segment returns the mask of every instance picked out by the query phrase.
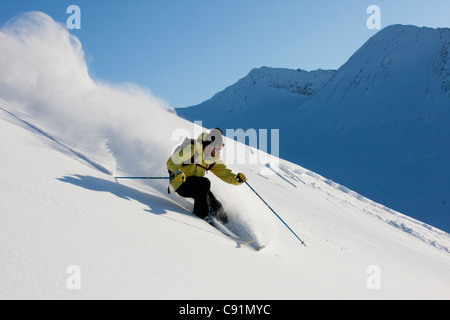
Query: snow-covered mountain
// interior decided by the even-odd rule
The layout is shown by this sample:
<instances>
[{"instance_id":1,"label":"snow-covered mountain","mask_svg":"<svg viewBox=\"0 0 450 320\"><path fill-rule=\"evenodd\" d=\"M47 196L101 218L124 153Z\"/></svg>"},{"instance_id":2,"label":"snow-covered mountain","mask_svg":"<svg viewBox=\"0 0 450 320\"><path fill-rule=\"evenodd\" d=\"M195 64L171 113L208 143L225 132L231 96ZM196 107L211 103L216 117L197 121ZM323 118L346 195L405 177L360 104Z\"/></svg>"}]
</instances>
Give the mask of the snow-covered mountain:
<instances>
[{"instance_id":1,"label":"snow-covered mountain","mask_svg":"<svg viewBox=\"0 0 450 320\"><path fill-rule=\"evenodd\" d=\"M216 126L255 128L280 128L280 156L321 174L381 203L445 230L450 231L450 174L448 167L450 160L450 28L434 29L400 25L393 25L383 29L365 43L343 66L333 73L324 86L303 103L299 103L290 113L274 115L278 109L275 94L273 100L256 98L273 92L269 90L248 97L256 102L246 102L258 110L256 124L247 116L239 122L223 115L224 106L218 103L218 112L213 106L214 99L204 103L209 105L198 114L199 107L193 107L193 112L177 110L179 114L191 120L203 120ZM247 87L238 83L232 87L238 92ZM242 123L250 120L251 127ZM224 96L220 101L228 101Z\"/></svg>"},{"instance_id":2,"label":"snow-covered mountain","mask_svg":"<svg viewBox=\"0 0 450 320\"><path fill-rule=\"evenodd\" d=\"M286 136L296 136L294 141L281 140L280 155L301 164L388 206L445 230L450 231L450 174L448 167L450 160L450 29L435 29L396 25L384 29L375 35L342 66L318 95L298 108L278 124Z\"/></svg>"},{"instance_id":3,"label":"snow-covered mountain","mask_svg":"<svg viewBox=\"0 0 450 320\"><path fill-rule=\"evenodd\" d=\"M236 83L215 95L210 99L196 106L176 109L177 114L192 121L201 120L206 127L215 127L220 126L224 128L270 128L273 123L284 118L297 107L302 104L317 92L334 74L335 70L321 70L309 71L262 67L253 70L245 77L241 79Z\"/></svg>"},{"instance_id":4,"label":"snow-covered mountain","mask_svg":"<svg viewBox=\"0 0 450 320\"><path fill-rule=\"evenodd\" d=\"M450 299L450 235L444 232L378 204L332 181L292 163L249 148L238 149L239 143L227 141L225 150L235 148L248 156L258 154L258 163L229 164L236 171L245 172L251 184L306 243L303 247L249 188L230 186L210 175L215 193L227 208L231 221L248 231L261 244L268 245L264 251L257 252L247 248L237 248L233 241L190 213L192 202L167 193L167 183L160 181L115 183L113 175L162 175L166 173L165 163L177 143L176 132L189 133L192 137L199 128L169 112L164 104L144 89L129 85L111 86L99 83L89 77L79 41L62 26L43 13L34 12L23 15L0 29L0 177L0 299L307 299L317 298L394 299Z\"/></svg>"}]
</instances>

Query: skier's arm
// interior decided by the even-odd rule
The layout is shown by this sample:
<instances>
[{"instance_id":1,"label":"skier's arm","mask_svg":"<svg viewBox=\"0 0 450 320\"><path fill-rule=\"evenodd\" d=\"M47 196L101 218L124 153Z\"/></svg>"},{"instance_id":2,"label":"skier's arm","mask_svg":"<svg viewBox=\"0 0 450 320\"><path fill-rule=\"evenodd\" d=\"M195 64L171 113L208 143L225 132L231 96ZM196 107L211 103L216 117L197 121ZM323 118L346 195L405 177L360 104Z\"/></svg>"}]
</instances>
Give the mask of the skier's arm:
<instances>
[{"instance_id":1,"label":"skier's arm","mask_svg":"<svg viewBox=\"0 0 450 320\"><path fill-rule=\"evenodd\" d=\"M214 164L210 171L223 181L229 183L229 184L238 185L243 184L239 180L237 175L230 169L220 160Z\"/></svg>"}]
</instances>

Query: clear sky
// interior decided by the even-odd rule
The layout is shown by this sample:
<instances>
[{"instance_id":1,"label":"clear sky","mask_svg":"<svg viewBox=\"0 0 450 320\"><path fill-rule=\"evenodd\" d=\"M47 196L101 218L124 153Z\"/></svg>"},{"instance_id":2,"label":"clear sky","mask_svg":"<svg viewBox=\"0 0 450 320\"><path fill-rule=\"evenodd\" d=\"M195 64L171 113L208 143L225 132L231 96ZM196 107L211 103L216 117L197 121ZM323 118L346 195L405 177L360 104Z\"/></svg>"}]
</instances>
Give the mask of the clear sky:
<instances>
[{"instance_id":1,"label":"clear sky","mask_svg":"<svg viewBox=\"0 0 450 320\"><path fill-rule=\"evenodd\" d=\"M433 27L450 27L450 0L314 0L86 0L0 0L0 25L22 12L38 10L47 13L55 20L65 24L70 15L66 13L68 5L78 5L81 10L81 30L69 31L81 40L92 76L96 79L110 83L131 82L150 89L156 96L164 99L173 107L189 106L200 103L246 75L252 68L264 66L311 70L316 69L338 69L369 38L378 31L367 29L366 22L371 15L366 12L369 5L378 5L381 11L381 28L397 23Z\"/></svg>"}]
</instances>

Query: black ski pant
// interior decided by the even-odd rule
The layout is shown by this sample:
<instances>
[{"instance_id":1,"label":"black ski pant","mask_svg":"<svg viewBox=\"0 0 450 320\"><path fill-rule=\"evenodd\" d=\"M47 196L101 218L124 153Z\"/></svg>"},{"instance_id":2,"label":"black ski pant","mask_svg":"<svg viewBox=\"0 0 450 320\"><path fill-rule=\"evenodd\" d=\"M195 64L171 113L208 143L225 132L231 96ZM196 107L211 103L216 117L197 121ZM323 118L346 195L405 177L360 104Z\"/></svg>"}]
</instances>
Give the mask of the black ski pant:
<instances>
[{"instance_id":1,"label":"black ski pant","mask_svg":"<svg viewBox=\"0 0 450 320\"><path fill-rule=\"evenodd\" d=\"M210 190L211 186L211 183L209 179L205 177L190 176L186 180L176 191L180 196L194 199L194 206L193 213L199 217L203 219L208 216L210 209L211 204L214 205L219 202L217 200Z\"/></svg>"}]
</instances>

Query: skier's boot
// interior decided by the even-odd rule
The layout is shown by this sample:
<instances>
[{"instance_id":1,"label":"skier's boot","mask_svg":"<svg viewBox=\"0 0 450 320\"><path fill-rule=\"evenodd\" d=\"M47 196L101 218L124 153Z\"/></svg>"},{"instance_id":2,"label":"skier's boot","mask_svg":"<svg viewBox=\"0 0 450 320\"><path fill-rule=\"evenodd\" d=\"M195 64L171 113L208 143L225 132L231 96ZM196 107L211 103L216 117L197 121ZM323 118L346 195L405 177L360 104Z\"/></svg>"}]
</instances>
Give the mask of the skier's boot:
<instances>
[{"instance_id":1,"label":"skier's boot","mask_svg":"<svg viewBox=\"0 0 450 320\"><path fill-rule=\"evenodd\" d=\"M204 220L206 222L213 226L214 226L213 222L210 216L211 215L209 215L205 217Z\"/></svg>"},{"instance_id":2,"label":"skier's boot","mask_svg":"<svg viewBox=\"0 0 450 320\"><path fill-rule=\"evenodd\" d=\"M211 197L210 202L210 206L209 215L215 218L223 224L227 224L229 222L228 217L222 205L217 199Z\"/></svg>"}]
</instances>

